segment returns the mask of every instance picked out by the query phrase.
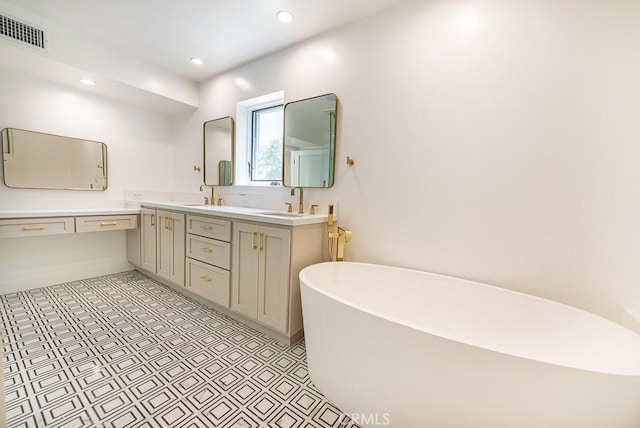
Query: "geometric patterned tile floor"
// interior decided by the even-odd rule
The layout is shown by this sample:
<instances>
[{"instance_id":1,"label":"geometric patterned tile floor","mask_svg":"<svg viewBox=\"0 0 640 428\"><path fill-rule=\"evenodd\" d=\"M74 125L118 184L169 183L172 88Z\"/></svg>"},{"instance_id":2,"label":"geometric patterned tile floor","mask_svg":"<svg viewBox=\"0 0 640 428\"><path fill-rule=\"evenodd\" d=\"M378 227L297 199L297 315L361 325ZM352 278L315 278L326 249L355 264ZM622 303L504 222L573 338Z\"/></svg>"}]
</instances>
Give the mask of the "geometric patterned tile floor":
<instances>
[{"instance_id":1,"label":"geometric patterned tile floor","mask_svg":"<svg viewBox=\"0 0 640 428\"><path fill-rule=\"evenodd\" d=\"M233 428L262 427L292 428L357 427L354 423L323 397L313 386L308 375L304 342L288 347L222 314L188 298L136 271L131 271L1 296L6 409L9 427L79 428L84 427L210 427Z\"/></svg>"}]
</instances>

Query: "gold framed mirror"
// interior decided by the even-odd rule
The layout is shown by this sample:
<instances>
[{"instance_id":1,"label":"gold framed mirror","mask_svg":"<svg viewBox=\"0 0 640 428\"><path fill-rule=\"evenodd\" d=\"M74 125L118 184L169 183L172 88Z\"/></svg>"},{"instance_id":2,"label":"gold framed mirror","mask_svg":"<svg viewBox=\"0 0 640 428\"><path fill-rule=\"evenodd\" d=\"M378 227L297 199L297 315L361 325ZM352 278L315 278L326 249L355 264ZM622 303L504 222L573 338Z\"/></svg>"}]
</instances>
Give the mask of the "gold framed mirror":
<instances>
[{"instance_id":1,"label":"gold framed mirror","mask_svg":"<svg viewBox=\"0 0 640 428\"><path fill-rule=\"evenodd\" d=\"M217 119L208 121L203 124L203 148L204 182L207 185L224 186L229 186L233 184L233 157L234 135L234 121L232 117L224 117Z\"/></svg>"},{"instance_id":2,"label":"gold framed mirror","mask_svg":"<svg viewBox=\"0 0 640 428\"><path fill-rule=\"evenodd\" d=\"M107 147L104 143L50 134L11 128L4 128L1 133L2 141L3 179L6 186L15 188L105 191L107 187Z\"/></svg>"},{"instance_id":3,"label":"gold framed mirror","mask_svg":"<svg viewBox=\"0 0 640 428\"><path fill-rule=\"evenodd\" d=\"M334 183L335 153L337 118L337 96L332 93L287 103L284 108L283 180L285 187L298 187L325 188L332 187Z\"/></svg>"}]
</instances>

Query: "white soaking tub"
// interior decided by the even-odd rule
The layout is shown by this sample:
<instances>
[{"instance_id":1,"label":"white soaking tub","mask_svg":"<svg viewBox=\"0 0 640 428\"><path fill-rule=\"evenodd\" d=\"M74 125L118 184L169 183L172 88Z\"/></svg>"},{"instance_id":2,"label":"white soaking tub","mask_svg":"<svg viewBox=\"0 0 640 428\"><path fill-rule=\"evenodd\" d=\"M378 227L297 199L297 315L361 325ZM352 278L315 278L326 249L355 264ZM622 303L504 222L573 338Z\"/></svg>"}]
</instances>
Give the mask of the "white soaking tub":
<instances>
[{"instance_id":1,"label":"white soaking tub","mask_svg":"<svg viewBox=\"0 0 640 428\"><path fill-rule=\"evenodd\" d=\"M640 336L617 324L576 308L509 290L435 274L386 266L344 262L316 264L303 269L300 274L307 356L311 380L321 392L347 415L363 426L385 426L406 428L640 428Z\"/></svg>"}]
</instances>

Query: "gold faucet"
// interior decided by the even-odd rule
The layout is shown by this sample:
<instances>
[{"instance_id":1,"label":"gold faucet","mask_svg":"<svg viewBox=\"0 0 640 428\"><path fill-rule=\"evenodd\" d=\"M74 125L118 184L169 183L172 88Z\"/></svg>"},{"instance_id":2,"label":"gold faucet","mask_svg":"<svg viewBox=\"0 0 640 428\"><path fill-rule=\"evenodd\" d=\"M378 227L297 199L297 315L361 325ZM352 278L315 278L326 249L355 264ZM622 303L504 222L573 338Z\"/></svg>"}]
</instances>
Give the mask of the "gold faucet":
<instances>
[{"instance_id":1,"label":"gold faucet","mask_svg":"<svg viewBox=\"0 0 640 428\"><path fill-rule=\"evenodd\" d=\"M299 188L299 197L298 214L304 214L303 192L303 187L297 187L298 190ZM295 191L296 187L295 187L291 189L291 196L295 196Z\"/></svg>"},{"instance_id":2,"label":"gold faucet","mask_svg":"<svg viewBox=\"0 0 640 428\"><path fill-rule=\"evenodd\" d=\"M328 251L329 261L333 261L334 257L334 250L336 255L335 260L338 261L344 261L344 250L345 244L351 240L352 236L352 232L342 227L338 227L334 232L333 205L329 205L329 211L327 223Z\"/></svg>"},{"instance_id":3,"label":"gold faucet","mask_svg":"<svg viewBox=\"0 0 640 428\"><path fill-rule=\"evenodd\" d=\"M350 240L352 236L352 232L341 227L338 227L338 233L337 250L336 261L344 261L344 247L346 243Z\"/></svg>"},{"instance_id":4,"label":"gold faucet","mask_svg":"<svg viewBox=\"0 0 640 428\"><path fill-rule=\"evenodd\" d=\"M202 184L201 186L200 184L200 191L202 191L206 186L210 187L211 193L210 198L207 198L207 196L204 197L205 201L204 202L205 205L215 205L214 191L214 187L215 186L211 185ZM221 205L220 201L218 204Z\"/></svg>"}]
</instances>

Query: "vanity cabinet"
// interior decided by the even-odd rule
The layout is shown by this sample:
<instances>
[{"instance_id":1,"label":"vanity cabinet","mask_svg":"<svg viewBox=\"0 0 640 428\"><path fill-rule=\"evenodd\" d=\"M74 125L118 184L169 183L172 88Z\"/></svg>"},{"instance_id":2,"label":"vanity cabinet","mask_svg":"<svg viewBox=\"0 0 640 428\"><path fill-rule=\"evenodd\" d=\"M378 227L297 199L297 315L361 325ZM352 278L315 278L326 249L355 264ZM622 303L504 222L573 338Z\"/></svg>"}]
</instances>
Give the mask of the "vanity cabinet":
<instances>
[{"instance_id":1,"label":"vanity cabinet","mask_svg":"<svg viewBox=\"0 0 640 428\"><path fill-rule=\"evenodd\" d=\"M240 222L235 222L234 227L234 234L232 298L231 309L268 326L282 333L288 333L289 292L291 269L290 258L291 252L291 231L286 229Z\"/></svg>"},{"instance_id":2,"label":"vanity cabinet","mask_svg":"<svg viewBox=\"0 0 640 428\"><path fill-rule=\"evenodd\" d=\"M230 208L202 209L189 207L172 209L160 203L141 207L141 227L130 233L130 261L137 266L173 288L186 294L247 325L273 337L283 343L293 344L303 337L302 310L298 275L302 268L322 261L326 252L326 217L317 216L293 220L285 216L268 216L253 209Z\"/></svg>"},{"instance_id":3,"label":"vanity cabinet","mask_svg":"<svg viewBox=\"0 0 640 428\"><path fill-rule=\"evenodd\" d=\"M210 217L187 215L186 276L186 289L191 291L224 307L229 308L230 293L231 245L231 221Z\"/></svg>"},{"instance_id":4,"label":"vanity cabinet","mask_svg":"<svg viewBox=\"0 0 640 428\"><path fill-rule=\"evenodd\" d=\"M159 210L142 207L141 212L140 251L140 267L176 285L184 286L185 258L185 214L177 212Z\"/></svg>"}]
</instances>

